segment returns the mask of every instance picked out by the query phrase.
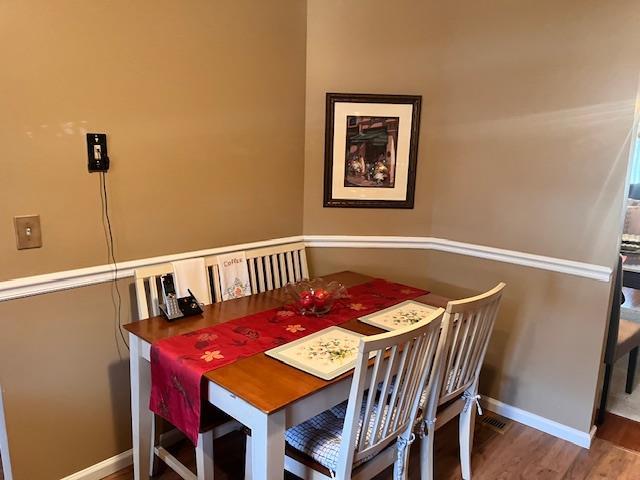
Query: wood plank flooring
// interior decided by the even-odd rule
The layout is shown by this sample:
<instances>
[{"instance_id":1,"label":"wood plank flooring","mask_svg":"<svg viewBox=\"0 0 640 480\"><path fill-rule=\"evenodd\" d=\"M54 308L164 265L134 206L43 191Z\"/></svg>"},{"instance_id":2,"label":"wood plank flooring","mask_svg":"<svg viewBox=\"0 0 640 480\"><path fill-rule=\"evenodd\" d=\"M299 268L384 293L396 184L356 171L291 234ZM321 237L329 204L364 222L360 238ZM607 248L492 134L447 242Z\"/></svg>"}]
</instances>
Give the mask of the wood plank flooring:
<instances>
[{"instance_id":1,"label":"wood plank flooring","mask_svg":"<svg viewBox=\"0 0 640 480\"><path fill-rule=\"evenodd\" d=\"M638 452L640 452L640 422L635 421L624 417L607 412L605 415L605 420L601 426L597 429L597 436L602 439L610 442L617 446Z\"/></svg>"},{"instance_id":2,"label":"wood plank flooring","mask_svg":"<svg viewBox=\"0 0 640 480\"><path fill-rule=\"evenodd\" d=\"M640 480L640 453L617 446L612 442L624 423L612 417L609 429L604 429L605 438L595 438L591 450L587 450L515 422L505 433L501 434L481 425L477 427L472 461L474 480L503 480L526 479L549 480L592 480L596 479L627 480ZM435 451L435 480L457 480L461 478L458 457L457 436L457 421L452 421L437 432ZM244 441L241 433L234 433L216 442L216 480L243 479ZM417 439L411 450L410 479L419 479L419 444ZM194 466L193 450L187 443L178 446L178 456L189 465ZM103 480L129 480L133 478L131 467L107 477ZM624 427L627 432L619 437L640 438L640 425L629 424ZM168 469L156 478L162 480L179 480L178 476ZM392 471L388 469L373 480L387 480L392 478ZM298 478L288 474L287 480ZM628 445L639 445L630 441Z\"/></svg>"}]
</instances>

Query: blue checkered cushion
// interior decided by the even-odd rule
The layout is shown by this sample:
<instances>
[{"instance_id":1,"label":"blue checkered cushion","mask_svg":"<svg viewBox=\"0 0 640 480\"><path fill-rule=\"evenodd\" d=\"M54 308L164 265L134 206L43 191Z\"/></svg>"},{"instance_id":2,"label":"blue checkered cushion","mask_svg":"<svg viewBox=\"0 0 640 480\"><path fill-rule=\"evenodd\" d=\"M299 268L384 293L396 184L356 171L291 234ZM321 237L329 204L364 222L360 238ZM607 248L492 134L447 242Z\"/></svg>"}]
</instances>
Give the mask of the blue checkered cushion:
<instances>
[{"instance_id":1,"label":"blue checkered cushion","mask_svg":"<svg viewBox=\"0 0 640 480\"><path fill-rule=\"evenodd\" d=\"M309 456L322 465L332 471L336 470L342 437L343 426L347 408L347 402L344 402L330 409L323 412L300 424L290 428L286 432L286 441L293 447ZM375 420L376 406L373 410L367 431L367 437L369 436ZM361 410L359 424L362 425L366 398ZM368 457L355 462L354 467L372 458ZM383 421L387 413L386 405L383 410Z\"/></svg>"}]
</instances>

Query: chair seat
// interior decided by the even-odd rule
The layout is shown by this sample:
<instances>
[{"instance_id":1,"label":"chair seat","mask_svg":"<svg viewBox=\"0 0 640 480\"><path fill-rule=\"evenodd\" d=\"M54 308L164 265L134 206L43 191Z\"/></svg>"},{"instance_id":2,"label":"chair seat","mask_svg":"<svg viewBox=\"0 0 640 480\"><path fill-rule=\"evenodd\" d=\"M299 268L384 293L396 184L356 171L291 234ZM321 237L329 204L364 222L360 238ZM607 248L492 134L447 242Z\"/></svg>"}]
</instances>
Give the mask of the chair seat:
<instances>
[{"instance_id":1,"label":"chair seat","mask_svg":"<svg viewBox=\"0 0 640 480\"><path fill-rule=\"evenodd\" d=\"M342 438L343 427L347 408L346 401L323 412L300 424L290 428L286 432L285 437L288 444L306 455L324 467L332 471L336 470ZM376 409L373 409L367 430L367 439L370 435L376 416ZM360 415L359 426L362 425L366 401L365 397ZM362 458L354 462L354 467L360 465L374 456ZM384 406L382 421L386 418L387 406Z\"/></svg>"},{"instance_id":2,"label":"chair seat","mask_svg":"<svg viewBox=\"0 0 640 480\"><path fill-rule=\"evenodd\" d=\"M640 324L629 320L620 319L619 325L617 346L616 349L616 358L619 358L628 353L634 348L640 346Z\"/></svg>"}]
</instances>

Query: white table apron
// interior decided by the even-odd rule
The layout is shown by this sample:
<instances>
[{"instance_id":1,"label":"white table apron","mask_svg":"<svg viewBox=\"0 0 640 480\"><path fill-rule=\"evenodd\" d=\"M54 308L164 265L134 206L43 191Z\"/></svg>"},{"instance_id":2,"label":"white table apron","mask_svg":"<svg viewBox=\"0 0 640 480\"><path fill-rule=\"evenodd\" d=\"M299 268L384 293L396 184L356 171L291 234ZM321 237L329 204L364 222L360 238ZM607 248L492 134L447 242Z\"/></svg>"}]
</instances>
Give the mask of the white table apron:
<instances>
[{"instance_id":1,"label":"white table apron","mask_svg":"<svg viewBox=\"0 0 640 480\"><path fill-rule=\"evenodd\" d=\"M285 408L270 414L264 412L220 386L212 382L208 382L208 401L240 422L251 430L252 480L275 480L284 476L285 430L289 427L300 423L348 398L351 385L351 377L346 378L295 402ZM148 480L152 458L151 432L154 414L148 409L151 388L150 361L150 343L130 333L131 406L132 424L134 480Z\"/></svg>"}]
</instances>

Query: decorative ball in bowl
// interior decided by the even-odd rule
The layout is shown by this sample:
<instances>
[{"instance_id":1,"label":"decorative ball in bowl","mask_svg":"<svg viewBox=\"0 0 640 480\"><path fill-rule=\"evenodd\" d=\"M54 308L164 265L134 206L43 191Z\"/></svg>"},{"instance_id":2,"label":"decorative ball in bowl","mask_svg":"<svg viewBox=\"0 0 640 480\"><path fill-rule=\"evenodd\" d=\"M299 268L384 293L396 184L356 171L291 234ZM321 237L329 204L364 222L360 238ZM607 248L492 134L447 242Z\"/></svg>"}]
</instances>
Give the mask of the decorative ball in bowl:
<instances>
[{"instance_id":1,"label":"decorative ball in bowl","mask_svg":"<svg viewBox=\"0 0 640 480\"><path fill-rule=\"evenodd\" d=\"M328 313L338 299L347 296L346 288L341 283L334 281L326 281L322 279L314 279L312 280L303 280L299 282L286 284L286 289L289 299L294 308L302 315L312 314L317 315L322 315Z\"/></svg>"}]
</instances>

